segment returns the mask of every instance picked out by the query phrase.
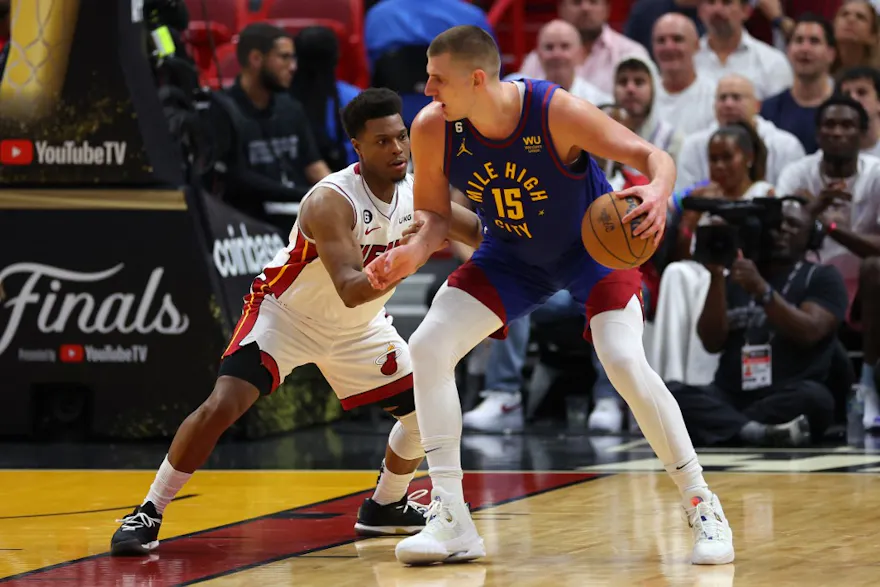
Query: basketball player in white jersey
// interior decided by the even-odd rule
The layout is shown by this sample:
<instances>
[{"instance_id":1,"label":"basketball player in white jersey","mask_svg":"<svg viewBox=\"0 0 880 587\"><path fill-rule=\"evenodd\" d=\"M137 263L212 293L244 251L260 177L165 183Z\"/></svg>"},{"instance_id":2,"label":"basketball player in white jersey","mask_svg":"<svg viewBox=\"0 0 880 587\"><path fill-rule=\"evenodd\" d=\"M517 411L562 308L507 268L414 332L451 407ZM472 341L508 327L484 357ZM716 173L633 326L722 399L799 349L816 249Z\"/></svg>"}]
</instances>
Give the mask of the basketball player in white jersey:
<instances>
[{"instance_id":1,"label":"basketball player in white jersey","mask_svg":"<svg viewBox=\"0 0 880 587\"><path fill-rule=\"evenodd\" d=\"M219 437L262 395L270 394L295 367L309 363L317 364L346 409L376 402L398 420L391 431L375 494L361 505L355 530L362 535L411 534L425 526L424 507L406 497L408 486L424 455L414 407L412 371L408 348L386 317L384 306L397 283L380 290L372 287L362 270L372 259L407 238L413 215L412 176L407 174L410 151L408 135L402 119L400 98L391 90L369 89L357 96L343 111L343 123L359 156L359 163L324 178L305 196L288 244L254 281L220 367L218 380L210 397L182 423L142 505L126 516L110 541L112 555L141 555L157 547L164 509L211 453ZM477 247L482 238L479 218L461 206L456 208L452 239Z\"/></svg>"}]
</instances>

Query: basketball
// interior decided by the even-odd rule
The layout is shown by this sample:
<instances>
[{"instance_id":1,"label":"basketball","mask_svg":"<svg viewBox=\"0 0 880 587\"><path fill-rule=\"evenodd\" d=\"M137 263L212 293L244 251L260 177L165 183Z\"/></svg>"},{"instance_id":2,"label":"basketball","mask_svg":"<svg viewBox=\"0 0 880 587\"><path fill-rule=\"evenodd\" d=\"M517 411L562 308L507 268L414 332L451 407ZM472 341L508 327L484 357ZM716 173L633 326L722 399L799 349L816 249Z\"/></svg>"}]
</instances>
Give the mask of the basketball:
<instances>
[{"instance_id":1,"label":"basketball","mask_svg":"<svg viewBox=\"0 0 880 587\"><path fill-rule=\"evenodd\" d=\"M638 217L624 226L621 219L640 204L640 200L636 197L631 196L621 199L609 193L603 195L592 202L585 214L582 223L582 240L587 251L599 264L612 269L628 269L642 265L653 255L656 249L653 240L633 236L633 232L645 217Z\"/></svg>"}]
</instances>

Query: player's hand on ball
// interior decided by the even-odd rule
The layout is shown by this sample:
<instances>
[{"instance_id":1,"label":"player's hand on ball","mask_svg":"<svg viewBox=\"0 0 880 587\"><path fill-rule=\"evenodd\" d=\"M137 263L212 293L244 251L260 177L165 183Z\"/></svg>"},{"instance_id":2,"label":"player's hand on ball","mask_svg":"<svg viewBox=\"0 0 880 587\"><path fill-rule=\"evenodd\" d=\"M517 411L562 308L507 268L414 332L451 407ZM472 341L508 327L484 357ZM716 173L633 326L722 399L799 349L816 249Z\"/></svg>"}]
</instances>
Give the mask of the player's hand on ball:
<instances>
[{"instance_id":1,"label":"player's hand on ball","mask_svg":"<svg viewBox=\"0 0 880 587\"><path fill-rule=\"evenodd\" d=\"M664 193L652 184L641 186L636 186L614 193L617 198L635 197L641 200L641 204L624 216L621 222L626 223L645 215L637 228L633 231L633 235L645 239L653 237L655 246L658 246L663 236L667 217L667 201L670 193Z\"/></svg>"},{"instance_id":2,"label":"player's hand on ball","mask_svg":"<svg viewBox=\"0 0 880 587\"><path fill-rule=\"evenodd\" d=\"M363 269L372 287L379 290L385 289L414 273L418 268L417 260L419 251L406 243L386 251L377 257Z\"/></svg>"}]
</instances>

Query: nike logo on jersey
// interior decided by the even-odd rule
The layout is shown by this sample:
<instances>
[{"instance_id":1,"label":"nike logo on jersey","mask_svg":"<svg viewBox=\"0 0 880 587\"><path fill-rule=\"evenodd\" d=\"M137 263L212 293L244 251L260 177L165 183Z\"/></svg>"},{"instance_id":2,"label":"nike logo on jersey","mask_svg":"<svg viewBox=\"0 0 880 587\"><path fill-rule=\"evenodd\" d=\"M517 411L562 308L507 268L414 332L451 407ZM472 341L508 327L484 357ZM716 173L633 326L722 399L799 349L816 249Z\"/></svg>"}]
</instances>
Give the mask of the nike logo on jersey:
<instances>
[{"instance_id":1,"label":"nike logo on jersey","mask_svg":"<svg viewBox=\"0 0 880 587\"><path fill-rule=\"evenodd\" d=\"M373 227L368 229L365 231L365 235L369 235L372 232L382 227L378 227Z\"/></svg>"}]
</instances>

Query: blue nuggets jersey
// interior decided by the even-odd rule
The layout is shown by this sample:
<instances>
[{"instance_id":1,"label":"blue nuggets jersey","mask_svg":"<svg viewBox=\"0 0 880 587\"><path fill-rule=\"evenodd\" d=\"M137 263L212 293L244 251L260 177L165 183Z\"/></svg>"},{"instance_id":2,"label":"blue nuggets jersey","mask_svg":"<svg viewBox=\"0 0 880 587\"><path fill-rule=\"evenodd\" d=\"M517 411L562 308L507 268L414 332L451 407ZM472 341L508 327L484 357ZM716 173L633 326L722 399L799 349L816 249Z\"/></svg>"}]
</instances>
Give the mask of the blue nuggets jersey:
<instances>
[{"instance_id":1,"label":"blue nuggets jersey","mask_svg":"<svg viewBox=\"0 0 880 587\"><path fill-rule=\"evenodd\" d=\"M588 206L594 199L612 190L603 173L591 158L584 155L571 167L559 158L568 155L556 153L549 130L548 115L550 100L559 86L545 81L526 80L521 118L512 135L504 140L492 140L481 135L468 120L447 122L444 169L450 183L469 198L486 228L484 246L500 249L520 262L532 266L543 266L574 254L581 255L584 251L581 236L581 222Z\"/></svg>"}]
</instances>

